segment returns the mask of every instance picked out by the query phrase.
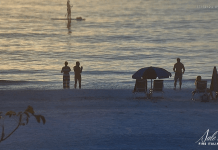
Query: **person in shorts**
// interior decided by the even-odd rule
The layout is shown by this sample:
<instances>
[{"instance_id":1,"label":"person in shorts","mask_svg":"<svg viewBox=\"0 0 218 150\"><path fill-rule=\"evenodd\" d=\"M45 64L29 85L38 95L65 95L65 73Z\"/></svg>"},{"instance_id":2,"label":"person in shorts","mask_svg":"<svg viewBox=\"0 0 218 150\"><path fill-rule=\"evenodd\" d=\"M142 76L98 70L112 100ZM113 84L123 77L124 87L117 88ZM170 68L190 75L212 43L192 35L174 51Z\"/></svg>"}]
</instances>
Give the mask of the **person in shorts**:
<instances>
[{"instance_id":1,"label":"person in shorts","mask_svg":"<svg viewBox=\"0 0 218 150\"><path fill-rule=\"evenodd\" d=\"M76 89L77 85L77 80L79 83L79 89L81 89L81 75L83 67L81 66L80 68L80 62L77 61L76 64L76 66L74 66L75 82L74 88Z\"/></svg>"},{"instance_id":2,"label":"person in shorts","mask_svg":"<svg viewBox=\"0 0 218 150\"><path fill-rule=\"evenodd\" d=\"M174 64L173 72L174 71L175 72L174 83L174 89L176 89L177 79L179 79L179 82L180 88L181 90L182 80L182 75L183 75L185 71L185 67L184 67L183 63L180 62L180 58L177 58L177 63Z\"/></svg>"}]
</instances>

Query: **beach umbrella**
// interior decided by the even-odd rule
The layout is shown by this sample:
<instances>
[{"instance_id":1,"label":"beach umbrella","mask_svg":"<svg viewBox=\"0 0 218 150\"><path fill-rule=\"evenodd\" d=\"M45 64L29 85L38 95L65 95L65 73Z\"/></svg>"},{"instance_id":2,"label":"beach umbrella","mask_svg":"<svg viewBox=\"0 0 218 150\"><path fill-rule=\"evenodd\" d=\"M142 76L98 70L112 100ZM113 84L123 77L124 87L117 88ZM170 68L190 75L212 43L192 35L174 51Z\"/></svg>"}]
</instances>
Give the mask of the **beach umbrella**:
<instances>
[{"instance_id":1,"label":"beach umbrella","mask_svg":"<svg viewBox=\"0 0 218 150\"><path fill-rule=\"evenodd\" d=\"M214 67L212 77L210 88L211 91L213 91L217 92L218 90L218 83L217 70L215 65Z\"/></svg>"},{"instance_id":2,"label":"beach umbrella","mask_svg":"<svg viewBox=\"0 0 218 150\"><path fill-rule=\"evenodd\" d=\"M171 73L166 70L162 68L156 67L144 67L146 68L142 68L140 69L132 75L132 78L135 79L142 79L140 78L147 79L151 79L151 89L152 87L152 79L156 79L157 78L161 79L163 78L167 78L171 77Z\"/></svg>"}]
</instances>

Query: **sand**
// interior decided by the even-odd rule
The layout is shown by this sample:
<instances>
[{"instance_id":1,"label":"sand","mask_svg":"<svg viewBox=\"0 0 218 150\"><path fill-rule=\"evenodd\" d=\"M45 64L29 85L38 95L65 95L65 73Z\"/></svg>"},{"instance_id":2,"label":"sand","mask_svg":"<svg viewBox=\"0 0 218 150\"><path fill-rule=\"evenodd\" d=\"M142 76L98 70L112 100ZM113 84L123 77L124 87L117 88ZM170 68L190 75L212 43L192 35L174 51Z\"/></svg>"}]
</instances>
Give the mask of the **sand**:
<instances>
[{"instance_id":1,"label":"sand","mask_svg":"<svg viewBox=\"0 0 218 150\"><path fill-rule=\"evenodd\" d=\"M68 90L6 90L0 91L0 111L4 112L11 110L18 112L26 109L28 105L32 106L37 114L45 115L46 120L46 124L37 123L34 117L31 118L29 124L25 126L21 126L12 136L0 144L0 150L43 150L55 150L82 149L86 150L91 149L107 150L114 149L134 149L149 150L153 149L164 150L180 150L212 149L217 149L218 145L208 145L208 140L206 146L199 145L198 141L209 128L209 136L218 131L218 121L217 117L218 111L218 104L215 100L206 103L191 100L191 93L193 89L185 89L179 90L165 89L164 98L160 98L161 93L155 93L153 100L143 98L144 94L137 94L136 98L130 89L125 89L116 90L110 89L101 90L87 89L78 90L70 89ZM8 133L16 124L15 120L6 118L5 124Z\"/></svg>"}]
</instances>

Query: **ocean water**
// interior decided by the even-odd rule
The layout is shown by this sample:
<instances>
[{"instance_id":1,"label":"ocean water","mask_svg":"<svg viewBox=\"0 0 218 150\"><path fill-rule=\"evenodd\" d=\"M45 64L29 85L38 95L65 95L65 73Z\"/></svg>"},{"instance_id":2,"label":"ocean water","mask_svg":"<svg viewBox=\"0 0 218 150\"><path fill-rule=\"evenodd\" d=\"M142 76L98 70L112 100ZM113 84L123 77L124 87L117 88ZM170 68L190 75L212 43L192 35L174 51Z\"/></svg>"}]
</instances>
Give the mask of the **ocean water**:
<instances>
[{"instance_id":1,"label":"ocean water","mask_svg":"<svg viewBox=\"0 0 218 150\"><path fill-rule=\"evenodd\" d=\"M218 20L217 16L218 12L218 4L217 0L159 0L155 1L151 0L78 0L80 1L71 0L72 10L72 18L81 17L85 18L85 21L72 21L70 25L67 20L52 20L52 18L64 18L67 11L66 6L67 1L59 0L1 0L0 3L0 64L0 89L62 89L62 78L61 69L64 65L65 60L69 62L69 66L73 69L76 61L80 61L80 63L83 67L82 80L82 88L87 89L110 89L125 88L129 89L133 88L134 82L132 78L132 74L141 68L150 66L161 67L171 72L173 76L165 81L165 88L173 88L173 78L174 74L172 69L177 57L180 57L186 69L183 79L183 88L193 87L193 82L197 75L201 75L203 79L207 79L209 84L214 66L218 64L217 56L218 36ZM71 89L73 86L73 72L71 72Z\"/></svg>"}]
</instances>

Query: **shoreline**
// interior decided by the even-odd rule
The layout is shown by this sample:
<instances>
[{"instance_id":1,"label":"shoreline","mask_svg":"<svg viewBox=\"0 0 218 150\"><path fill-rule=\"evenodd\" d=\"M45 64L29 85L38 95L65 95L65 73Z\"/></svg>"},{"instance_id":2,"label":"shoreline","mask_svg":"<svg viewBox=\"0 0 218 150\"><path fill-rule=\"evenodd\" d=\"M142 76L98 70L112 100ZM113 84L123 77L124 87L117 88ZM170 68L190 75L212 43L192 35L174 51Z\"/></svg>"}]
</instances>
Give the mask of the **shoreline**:
<instances>
[{"instance_id":1,"label":"shoreline","mask_svg":"<svg viewBox=\"0 0 218 150\"><path fill-rule=\"evenodd\" d=\"M55 90L47 89L20 89L16 90L1 90L0 93L0 97L6 99L11 99L16 98L14 99L24 96L25 99L29 98L34 97L35 99L43 97L49 97L49 99L55 98L53 99L57 100L63 97L80 99L78 98L85 99L92 98L92 99L96 98L97 99L105 98L110 99L128 99L132 100L143 99L143 97L146 101L145 95L143 92L137 93L136 94L132 93L133 89L53 89ZM187 101L191 100L192 95L192 91L195 89L189 88L182 89L184 88L175 90L173 89L163 89L164 93L162 99L161 96L161 92L154 92L153 94L154 98L152 99L156 99L161 101L170 100L178 101L182 100Z\"/></svg>"},{"instance_id":2,"label":"shoreline","mask_svg":"<svg viewBox=\"0 0 218 150\"><path fill-rule=\"evenodd\" d=\"M40 82L34 81L12 81L8 82L0 83L0 90L61 90L63 89L63 85L62 81L56 82L48 82L38 81ZM122 89L126 89L133 90L135 84L135 80L132 79L127 82L121 82L117 83L113 82L96 82L98 83L87 82L86 80L82 81L82 89L86 90L99 89L109 89L107 90L114 89L118 89L116 90ZM188 80L183 80L182 89L190 89L194 90L195 88L195 84L194 86L195 79L190 79ZM172 80L164 80L164 89L173 89L174 87L174 81ZM70 89L73 90L74 90L74 81L70 81ZM210 88L211 82L211 80L206 80L207 82L207 88ZM149 79L147 83L147 88L150 89L150 86L151 84ZM178 88L179 84L177 81L177 86Z\"/></svg>"}]
</instances>

